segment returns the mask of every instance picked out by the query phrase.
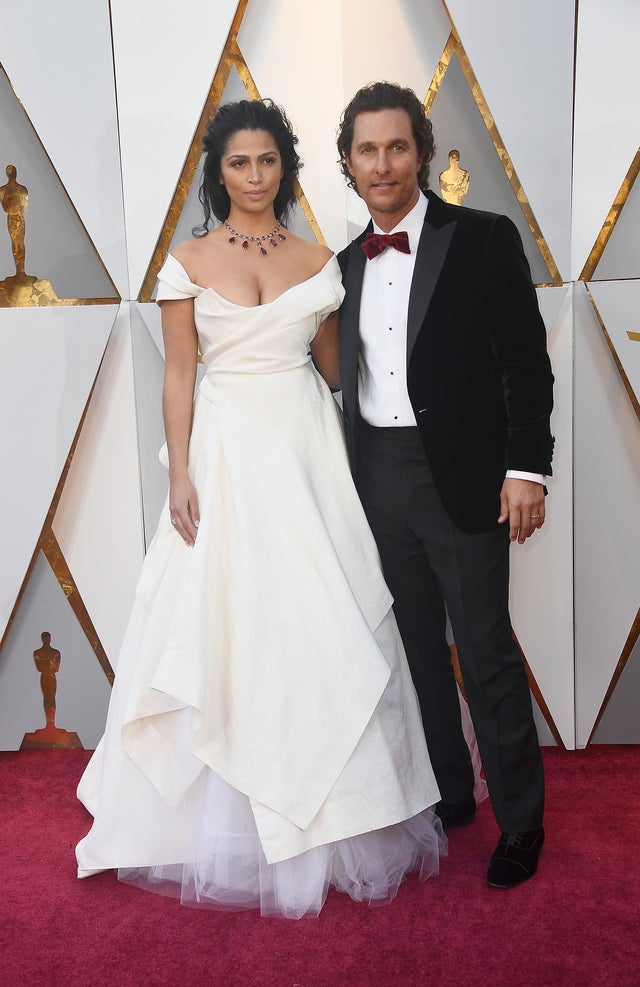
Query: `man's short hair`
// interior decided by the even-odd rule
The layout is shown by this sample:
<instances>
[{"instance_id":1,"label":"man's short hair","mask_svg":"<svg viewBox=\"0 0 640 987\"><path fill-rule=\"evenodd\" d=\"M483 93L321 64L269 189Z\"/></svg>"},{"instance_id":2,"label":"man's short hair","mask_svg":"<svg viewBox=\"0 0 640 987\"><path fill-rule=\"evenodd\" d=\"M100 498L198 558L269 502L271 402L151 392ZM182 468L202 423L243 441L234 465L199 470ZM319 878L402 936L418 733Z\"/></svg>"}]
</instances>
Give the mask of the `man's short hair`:
<instances>
[{"instance_id":1,"label":"man's short hair","mask_svg":"<svg viewBox=\"0 0 640 987\"><path fill-rule=\"evenodd\" d=\"M418 183L423 192L428 188L429 164L435 155L435 144L430 120L426 116L425 108L413 90L399 86L398 84L382 81L369 84L358 90L342 114L337 135L337 146L339 154L339 164L348 185L357 191L355 182L347 167L347 159L350 155L353 141L355 121L359 113L400 108L406 110L409 116L419 155L422 159L422 166L418 173Z\"/></svg>"}]
</instances>

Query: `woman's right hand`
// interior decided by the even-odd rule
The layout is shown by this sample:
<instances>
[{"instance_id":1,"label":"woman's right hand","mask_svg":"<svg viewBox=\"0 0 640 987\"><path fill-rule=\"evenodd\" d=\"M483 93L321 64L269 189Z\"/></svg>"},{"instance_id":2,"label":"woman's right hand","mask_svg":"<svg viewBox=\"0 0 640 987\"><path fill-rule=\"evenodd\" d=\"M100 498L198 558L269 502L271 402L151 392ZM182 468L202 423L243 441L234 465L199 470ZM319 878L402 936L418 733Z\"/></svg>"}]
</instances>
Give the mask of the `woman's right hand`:
<instances>
[{"instance_id":1,"label":"woman's right hand","mask_svg":"<svg viewBox=\"0 0 640 987\"><path fill-rule=\"evenodd\" d=\"M187 474L170 480L170 491L169 502L171 523L187 545L194 546L200 519L196 490Z\"/></svg>"}]
</instances>

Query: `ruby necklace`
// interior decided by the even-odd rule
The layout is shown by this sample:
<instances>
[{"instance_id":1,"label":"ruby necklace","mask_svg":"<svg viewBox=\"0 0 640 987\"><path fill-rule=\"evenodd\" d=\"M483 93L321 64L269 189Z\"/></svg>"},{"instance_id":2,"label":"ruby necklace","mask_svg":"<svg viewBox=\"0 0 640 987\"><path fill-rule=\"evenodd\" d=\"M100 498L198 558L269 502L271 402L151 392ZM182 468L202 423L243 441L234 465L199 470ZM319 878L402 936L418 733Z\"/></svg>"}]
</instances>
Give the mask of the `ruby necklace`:
<instances>
[{"instance_id":1,"label":"ruby necklace","mask_svg":"<svg viewBox=\"0 0 640 987\"><path fill-rule=\"evenodd\" d=\"M267 234L259 236L251 236L243 234L235 230L224 220L223 226L232 234L227 241L231 244L235 244L236 239L240 239L243 250L248 250L250 243L255 242L258 246L262 255L267 255L268 251L263 244L267 243L273 248L278 247L278 240L282 241L286 241L286 236L279 232L281 228L281 223L277 224L273 231Z\"/></svg>"}]
</instances>

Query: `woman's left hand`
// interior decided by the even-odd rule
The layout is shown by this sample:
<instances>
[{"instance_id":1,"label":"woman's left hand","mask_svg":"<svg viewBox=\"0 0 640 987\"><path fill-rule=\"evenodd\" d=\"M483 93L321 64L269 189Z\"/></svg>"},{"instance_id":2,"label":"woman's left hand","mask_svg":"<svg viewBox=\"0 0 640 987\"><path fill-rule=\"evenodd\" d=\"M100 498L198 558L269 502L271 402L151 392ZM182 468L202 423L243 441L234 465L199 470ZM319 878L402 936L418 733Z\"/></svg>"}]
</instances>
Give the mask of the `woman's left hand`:
<instances>
[{"instance_id":1,"label":"woman's left hand","mask_svg":"<svg viewBox=\"0 0 640 987\"><path fill-rule=\"evenodd\" d=\"M194 546L200 519L199 515L198 500L196 490L188 476L170 480L170 517L171 523L187 545Z\"/></svg>"}]
</instances>

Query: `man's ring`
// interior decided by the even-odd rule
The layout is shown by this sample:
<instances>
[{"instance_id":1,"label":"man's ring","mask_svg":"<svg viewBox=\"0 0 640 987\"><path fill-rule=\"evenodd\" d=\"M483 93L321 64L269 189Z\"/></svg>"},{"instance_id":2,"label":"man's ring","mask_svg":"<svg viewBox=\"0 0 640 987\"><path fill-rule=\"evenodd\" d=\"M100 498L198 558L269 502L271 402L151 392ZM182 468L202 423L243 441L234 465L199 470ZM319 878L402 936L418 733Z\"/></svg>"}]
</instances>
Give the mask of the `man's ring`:
<instances>
[{"instance_id":1,"label":"man's ring","mask_svg":"<svg viewBox=\"0 0 640 987\"><path fill-rule=\"evenodd\" d=\"M538 520L540 517L540 515L532 515L531 518L533 520Z\"/></svg>"},{"instance_id":2,"label":"man's ring","mask_svg":"<svg viewBox=\"0 0 640 987\"><path fill-rule=\"evenodd\" d=\"M177 519L175 517L171 517L171 523L174 527L177 523Z\"/></svg>"}]
</instances>

